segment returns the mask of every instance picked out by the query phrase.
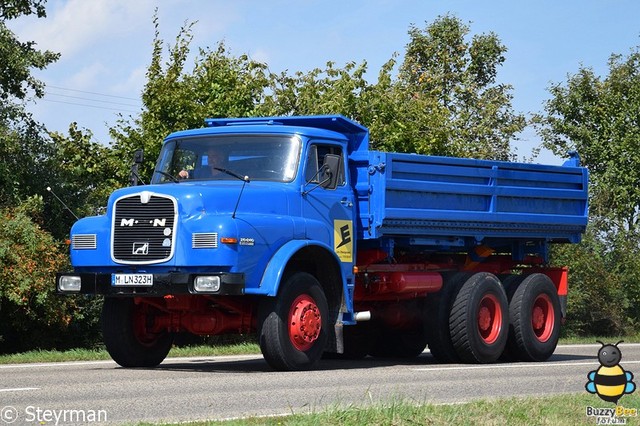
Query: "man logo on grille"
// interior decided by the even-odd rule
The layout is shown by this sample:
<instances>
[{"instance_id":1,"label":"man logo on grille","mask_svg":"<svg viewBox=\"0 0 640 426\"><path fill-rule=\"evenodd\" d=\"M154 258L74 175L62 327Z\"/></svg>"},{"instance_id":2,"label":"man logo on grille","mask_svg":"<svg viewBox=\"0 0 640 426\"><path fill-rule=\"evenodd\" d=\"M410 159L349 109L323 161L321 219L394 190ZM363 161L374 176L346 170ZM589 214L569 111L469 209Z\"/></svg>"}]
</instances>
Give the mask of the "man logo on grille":
<instances>
[{"instance_id":1,"label":"man logo on grille","mask_svg":"<svg viewBox=\"0 0 640 426\"><path fill-rule=\"evenodd\" d=\"M133 245L132 254L137 255L148 255L149 246L149 242L141 243L135 243L134 241Z\"/></svg>"}]
</instances>

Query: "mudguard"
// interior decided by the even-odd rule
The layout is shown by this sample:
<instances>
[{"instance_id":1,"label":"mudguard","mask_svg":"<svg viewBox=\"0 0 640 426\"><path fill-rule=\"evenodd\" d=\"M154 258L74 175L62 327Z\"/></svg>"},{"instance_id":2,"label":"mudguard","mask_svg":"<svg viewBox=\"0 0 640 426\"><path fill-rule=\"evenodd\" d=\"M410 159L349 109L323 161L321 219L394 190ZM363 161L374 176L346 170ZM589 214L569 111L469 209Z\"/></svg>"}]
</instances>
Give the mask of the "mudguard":
<instances>
[{"instance_id":1,"label":"mudguard","mask_svg":"<svg viewBox=\"0 0 640 426\"><path fill-rule=\"evenodd\" d=\"M340 260L329 246L319 241L309 240L294 240L286 243L275 253L267 265L259 286L257 289L246 288L246 294L258 294L270 296L276 296L279 288L284 271L289 261L297 252L306 247L313 246L318 246L323 248L332 253L336 261L336 264L341 265ZM341 277L343 284L345 281L344 272L341 268Z\"/></svg>"}]
</instances>

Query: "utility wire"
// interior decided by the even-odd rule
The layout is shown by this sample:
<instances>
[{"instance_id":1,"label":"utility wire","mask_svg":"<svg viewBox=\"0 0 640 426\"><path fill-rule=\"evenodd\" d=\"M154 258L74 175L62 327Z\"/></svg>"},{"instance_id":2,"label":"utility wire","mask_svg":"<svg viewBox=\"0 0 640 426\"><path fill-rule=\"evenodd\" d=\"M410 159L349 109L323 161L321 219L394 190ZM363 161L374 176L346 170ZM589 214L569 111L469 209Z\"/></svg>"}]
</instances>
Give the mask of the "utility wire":
<instances>
[{"instance_id":1,"label":"utility wire","mask_svg":"<svg viewBox=\"0 0 640 426\"><path fill-rule=\"evenodd\" d=\"M62 101L58 100L54 100L45 98L40 99L40 100L48 102L59 103L63 104L81 106L85 107L89 107L99 109L109 110L121 112L135 113L139 113L141 111L122 110L124 109L118 108L112 108L103 106L95 105L83 104L79 103Z\"/></svg>"},{"instance_id":2,"label":"utility wire","mask_svg":"<svg viewBox=\"0 0 640 426\"><path fill-rule=\"evenodd\" d=\"M134 105L130 104L104 100L90 98L68 95L61 94L49 92L45 92L45 95L56 96L67 98L83 100L94 102L104 103L109 104L126 106L131 107L137 107L140 105ZM130 98L125 98L128 99Z\"/></svg>"},{"instance_id":3,"label":"utility wire","mask_svg":"<svg viewBox=\"0 0 640 426\"><path fill-rule=\"evenodd\" d=\"M46 88L51 88L75 92L84 93L107 97L117 98L136 101L140 101L140 99L139 98L135 98L113 95L105 94L96 92L86 91L75 89L68 88L46 84L45 85Z\"/></svg>"}]
</instances>

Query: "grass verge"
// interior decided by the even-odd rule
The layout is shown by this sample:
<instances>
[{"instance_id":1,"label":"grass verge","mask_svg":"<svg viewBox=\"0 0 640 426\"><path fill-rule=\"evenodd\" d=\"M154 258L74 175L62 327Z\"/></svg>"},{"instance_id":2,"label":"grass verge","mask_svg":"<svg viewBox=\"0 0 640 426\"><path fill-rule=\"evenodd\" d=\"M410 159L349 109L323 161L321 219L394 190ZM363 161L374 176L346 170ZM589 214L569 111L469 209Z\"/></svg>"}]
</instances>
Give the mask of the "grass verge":
<instances>
[{"instance_id":1,"label":"grass verge","mask_svg":"<svg viewBox=\"0 0 640 426\"><path fill-rule=\"evenodd\" d=\"M251 417L234 420L183 423L179 425L198 426L221 425L225 426L248 425L252 426L323 425L357 426L364 425L505 425L525 426L536 425L598 425L596 416L587 416L587 407L606 408L616 408L613 404L603 402L596 395L579 394L538 397L485 400L461 404L417 404L405 401L376 404L372 406L336 406L305 414L293 414L288 416L268 417ZM630 410L640 408L640 395L625 395L619 403ZM628 425L640 424L640 417L619 417L613 420L625 420ZM148 426L152 423L139 423L138 426ZM174 425L170 423L163 423L164 426Z\"/></svg>"},{"instance_id":2,"label":"grass verge","mask_svg":"<svg viewBox=\"0 0 640 426\"><path fill-rule=\"evenodd\" d=\"M43 350L38 350L15 354L5 355L0 355L0 364L27 363L59 362L74 361L84 361L107 360L111 359L106 350L100 349L95 350L89 349L73 349L65 351ZM228 355L260 354L260 350L258 344L247 342L242 343L230 344L215 346L198 346L178 347L172 348L168 356L173 357L221 356Z\"/></svg>"}]
</instances>

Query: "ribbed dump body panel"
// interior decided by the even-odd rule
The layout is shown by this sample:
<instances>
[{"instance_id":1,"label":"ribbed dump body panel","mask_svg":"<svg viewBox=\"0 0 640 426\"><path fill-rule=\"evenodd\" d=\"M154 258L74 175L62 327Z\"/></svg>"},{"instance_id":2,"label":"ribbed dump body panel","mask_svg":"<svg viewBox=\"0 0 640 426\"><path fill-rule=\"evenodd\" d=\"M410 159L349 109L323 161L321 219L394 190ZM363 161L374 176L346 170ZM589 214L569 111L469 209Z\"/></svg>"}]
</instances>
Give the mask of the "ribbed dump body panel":
<instances>
[{"instance_id":1,"label":"ribbed dump body panel","mask_svg":"<svg viewBox=\"0 0 640 426\"><path fill-rule=\"evenodd\" d=\"M360 220L365 231L361 237L366 239L387 236L441 236L481 240L487 238L549 240L578 242L587 225L588 199L588 173L585 168L573 166L554 166L404 154L371 152L367 164L362 157L355 160L368 167L357 175L368 183L358 189Z\"/></svg>"}]
</instances>

